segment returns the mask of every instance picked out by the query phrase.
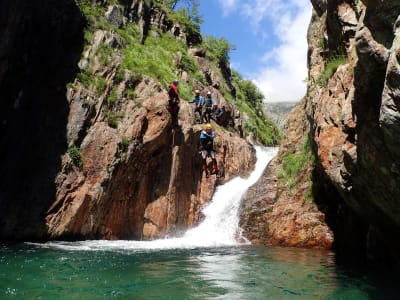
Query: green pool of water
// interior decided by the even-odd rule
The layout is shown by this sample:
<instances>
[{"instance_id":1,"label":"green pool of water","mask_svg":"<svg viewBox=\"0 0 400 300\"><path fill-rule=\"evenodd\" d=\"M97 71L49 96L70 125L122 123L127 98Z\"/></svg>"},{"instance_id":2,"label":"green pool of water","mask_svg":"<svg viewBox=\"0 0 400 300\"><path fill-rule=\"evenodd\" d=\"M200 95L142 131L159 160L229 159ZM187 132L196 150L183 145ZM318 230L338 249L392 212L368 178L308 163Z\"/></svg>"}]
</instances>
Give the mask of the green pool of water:
<instances>
[{"instance_id":1,"label":"green pool of water","mask_svg":"<svg viewBox=\"0 0 400 300\"><path fill-rule=\"evenodd\" d=\"M369 273L358 270L343 269L335 265L334 253L309 250L245 246L212 248L176 249L126 249L122 247L100 249L108 242L100 242L99 246L94 250L78 245L73 250L53 247L46 248L29 244L0 246L0 299L108 299L112 298L125 299L395 299L400 294L395 285L395 279L384 274Z\"/></svg>"}]
</instances>

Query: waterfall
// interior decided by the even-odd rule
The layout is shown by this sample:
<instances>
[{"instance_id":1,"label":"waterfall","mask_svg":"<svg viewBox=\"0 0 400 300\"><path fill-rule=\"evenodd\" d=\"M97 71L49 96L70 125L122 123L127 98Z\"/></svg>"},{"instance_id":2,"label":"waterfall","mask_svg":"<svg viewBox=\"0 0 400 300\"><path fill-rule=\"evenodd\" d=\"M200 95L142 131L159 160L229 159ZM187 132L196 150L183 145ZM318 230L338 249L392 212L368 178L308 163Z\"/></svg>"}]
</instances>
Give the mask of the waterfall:
<instances>
[{"instance_id":1,"label":"waterfall","mask_svg":"<svg viewBox=\"0 0 400 300\"><path fill-rule=\"evenodd\" d=\"M182 239L189 244L193 245L206 246L234 245L238 243L236 237L239 227L239 210L241 199L247 189L255 183L259 179L268 163L276 153L276 148L266 148L256 147L257 160L255 168L250 177L245 179L240 177L235 178L223 185L218 187L211 201L203 210L205 217L204 221L197 227L186 232Z\"/></svg>"},{"instance_id":2,"label":"waterfall","mask_svg":"<svg viewBox=\"0 0 400 300\"><path fill-rule=\"evenodd\" d=\"M277 154L277 148L264 148L256 146L256 153L257 161L254 169L249 178L243 178L237 177L222 185L218 186L212 199L208 205L203 208L204 220L196 227L187 231L182 237L161 239L152 241L90 241L68 242L50 242L43 244L36 244L43 247L67 249L68 250L116 250L121 249L125 250L148 249L164 249L185 248L216 247L236 245L239 243L236 238L237 233L239 229L239 210L241 198L250 186L254 184L259 179L268 163Z\"/></svg>"}]
</instances>

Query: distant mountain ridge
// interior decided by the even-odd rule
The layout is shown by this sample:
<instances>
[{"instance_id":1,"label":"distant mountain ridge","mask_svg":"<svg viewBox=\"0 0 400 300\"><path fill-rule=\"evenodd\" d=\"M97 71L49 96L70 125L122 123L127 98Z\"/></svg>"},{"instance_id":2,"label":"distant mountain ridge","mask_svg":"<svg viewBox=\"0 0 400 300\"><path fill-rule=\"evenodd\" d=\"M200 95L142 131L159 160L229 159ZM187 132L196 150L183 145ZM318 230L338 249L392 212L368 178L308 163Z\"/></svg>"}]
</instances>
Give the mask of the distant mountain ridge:
<instances>
[{"instance_id":1,"label":"distant mountain ridge","mask_svg":"<svg viewBox=\"0 0 400 300\"><path fill-rule=\"evenodd\" d=\"M284 129L284 123L286 115L295 107L298 102L271 102L267 103L264 103L265 111L268 117L282 130Z\"/></svg>"}]
</instances>

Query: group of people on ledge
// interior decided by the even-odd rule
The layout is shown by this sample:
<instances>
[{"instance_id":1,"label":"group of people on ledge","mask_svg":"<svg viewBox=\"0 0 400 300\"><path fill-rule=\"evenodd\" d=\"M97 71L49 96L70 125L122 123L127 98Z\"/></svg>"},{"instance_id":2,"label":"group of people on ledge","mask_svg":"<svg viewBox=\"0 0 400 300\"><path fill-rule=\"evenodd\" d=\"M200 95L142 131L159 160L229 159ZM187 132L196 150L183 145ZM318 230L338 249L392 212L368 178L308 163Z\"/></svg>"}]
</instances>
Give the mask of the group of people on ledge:
<instances>
[{"instance_id":1,"label":"group of people on ledge","mask_svg":"<svg viewBox=\"0 0 400 300\"><path fill-rule=\"evenodd\" d=\"M204 123L205 125L200 134L200 151L202 158L202 169L207 178L210 174L215 174L217 178L221 176L216 159L216 153L214 147L214 140L216 136L210 123L213 119L218 125L225 126L229 125L229 115L225 106L219 107L215 100L214 100L210 91L206 92L206 98L201 95L200 90L196 89L194 98L189 103L194 103L194 114L198 123ZM173 124L175 126L177 125L180 99L179 97L178 88L179 80L175 80L169 85L168 90L169 100L168 102ZM207 157L210 157L212 161L212 171L209 173L207 162ZM240 123L238 127L241 136L243 136Z\"/></svg>"},{"instance_id":2,"label":"group of people on ledge","mask_svg":"<svg viewBox=\"0 0 400 300\"><path fill-rule=\"evenodd\" d=\"M196 123L210 123L213 119L218 125L226 127L230 126L234 127L234 120L232 115L232 111L227 109L225 105L219 106L219 103L215 101L210 91L207 91L205 98L202 96L200 90L196 89L194 98L188 102L194 104L194 114ZM180 100L178 91L178 87L179 81L175 80L168 86L169 102L169 110L173 118L174 124L177 120ZM239 120L238 128L240 132L241 138L243 134L242 130L241 121Z\"/></svg>"},{"instance_id":3,"label":"group of people on ledge","mask_svg":"<svg viewBox=\"0 0 400 300\"><path fill-rule=\"evenodd\" d=\"M212 118L218 125L225 126L227 125L225 121L227 112L225 106L219 107L217 102L213 99L210 91L208 91L205 98L201 95L199 90L195 90L195 95L193 99L188 103L194 103L194 114L196 119L200 123L210 123Z\"/></svg>"}]
</instances>

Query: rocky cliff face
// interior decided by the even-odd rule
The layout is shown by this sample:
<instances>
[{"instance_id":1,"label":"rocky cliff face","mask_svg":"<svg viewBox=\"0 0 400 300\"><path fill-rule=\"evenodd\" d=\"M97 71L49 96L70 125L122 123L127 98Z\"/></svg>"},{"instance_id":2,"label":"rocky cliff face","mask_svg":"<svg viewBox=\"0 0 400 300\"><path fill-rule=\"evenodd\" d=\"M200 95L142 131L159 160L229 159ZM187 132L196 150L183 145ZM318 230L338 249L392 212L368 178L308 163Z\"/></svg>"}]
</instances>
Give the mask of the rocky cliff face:
<instances>
[{"instance_id":1,"label":"rocky cliff face","mask_svg":"<svg viewBox=\"0 0 400 300\"><path fill-rule=\"evenodd\" d=\"M83 140L81 147L83 164L81 170L68 171L64 169L57 178L57 191L56 200L48 210L46 219L49 232L52 238L71 236L72 237L119 239L151 239L164 236L168 233L176 233L197 223L201 217L200 208L209 201L215 189L215 178L202 178L201 161L198 152L200 125L192 126L191 105L183 103L181 112L183 117L180 121L180 128L172 130L165 93L157 93L149 98L144 99L139 108L133 101L124 104L125 115L117 129L110 128L106 122L97 122L90 127L90 131ZM226 133L219 132L218 160L221 167L225 168L227 180L234 175L246 175L254 163L254 154L251 146L239 138ZM121 137L127 137L131 140L125 143ZM243 160L234 159L241 153ZM64 166L68 166L66 155Z\"/></svg>"},{"instance_id":2,"label":"rocky cliff face","mask_svg":"<svg viewBox=\"0 0 400 300\"><path fill-rule=\"evenodd\" d=\"M296 126L307 127L303 135L309 135L315 159L315 169L312 182L320 187L314 195L315 203L324 214L328 223L334 234L334 246L338 253L353 259L357 257L366 257L379 262L399 262L400 245L396 237L400 232L400 194L398 142L400 125L399 120L400 53L399 46L400 3L396 1L327 1L317 0L312 2L314 11L309 29L309 86L302 113L306 118L305 122L299 117L295 125L289 121L286 126ZM289 133L281 151L288 151L285 145L296 143L296 138ZM306 181L299 180L297 186L299 190Z\"/></svg>"},{"instance_id":3,"label":"rocky cliff face","mask_svg":"<svg viewBox=\"0 0 400 300\"><path fill-rule=\"evenodd\" d=\"M285 137L277 155L270 163L257 183L247 191L242 202L240 227L242 227L244 236L255 244L310 248L317 249L331 249L333 241L333 233L327 224L325 215L314 201L313 194L317 188L312 182L313 172L313 166L310 152L305 158L307 161L295 170L294 179L286 177L284 169L293 166L286 166L288 155L294 157L296 165L302 158L305 138L309 129L308 123L304 113L305 101L302 101L288 116L285 123Z\"/></svg>"},{"instance_id":4,"label":"rocky cliff face","mask_svg":"<svg viewBox=\"0 0 400 300\"><path fill-rule=\"evenodd\" d=\"M22 1L3 1L0 10L2 25L0 31L3 40L0 46L0 89L2 97L0 113L1 124L0 149L2 156L0 163L0 238L4 240L105 238L110 239L151 239L178 232L195 224L201 219L200 209L211 197L216 185L215 178L203 178L201 172L201 159L198 152L200 125L194 125L193 109L186 101L182 101L178 127L174 129L167 107L167 95L161 84L148 77L127 70L121 75L118 71L122 60L121 41L114 31L98 29L84 41L85 20L75 1L44 0L29 4ZM136 22L141 30L142 42L153 25L192 45L200 38L197 34L187 32L167 21L162 11L150 9L148 1L124 1L124 6L109 6L106 15L109 22L116 26L122 26L127 22ZM253 167L255 156L252 146L229 130L221 130L217 127L218 163L225 168L225 180L238 175L247 176ZM207 69L209 87L224 102L215 82L224 80ZM86 82L88 74L97 79L93 85ZM193 55L200 61L205 59L193 51ZM104 49L110 52L104 58Z\"/></svg>"}]
</instances>

